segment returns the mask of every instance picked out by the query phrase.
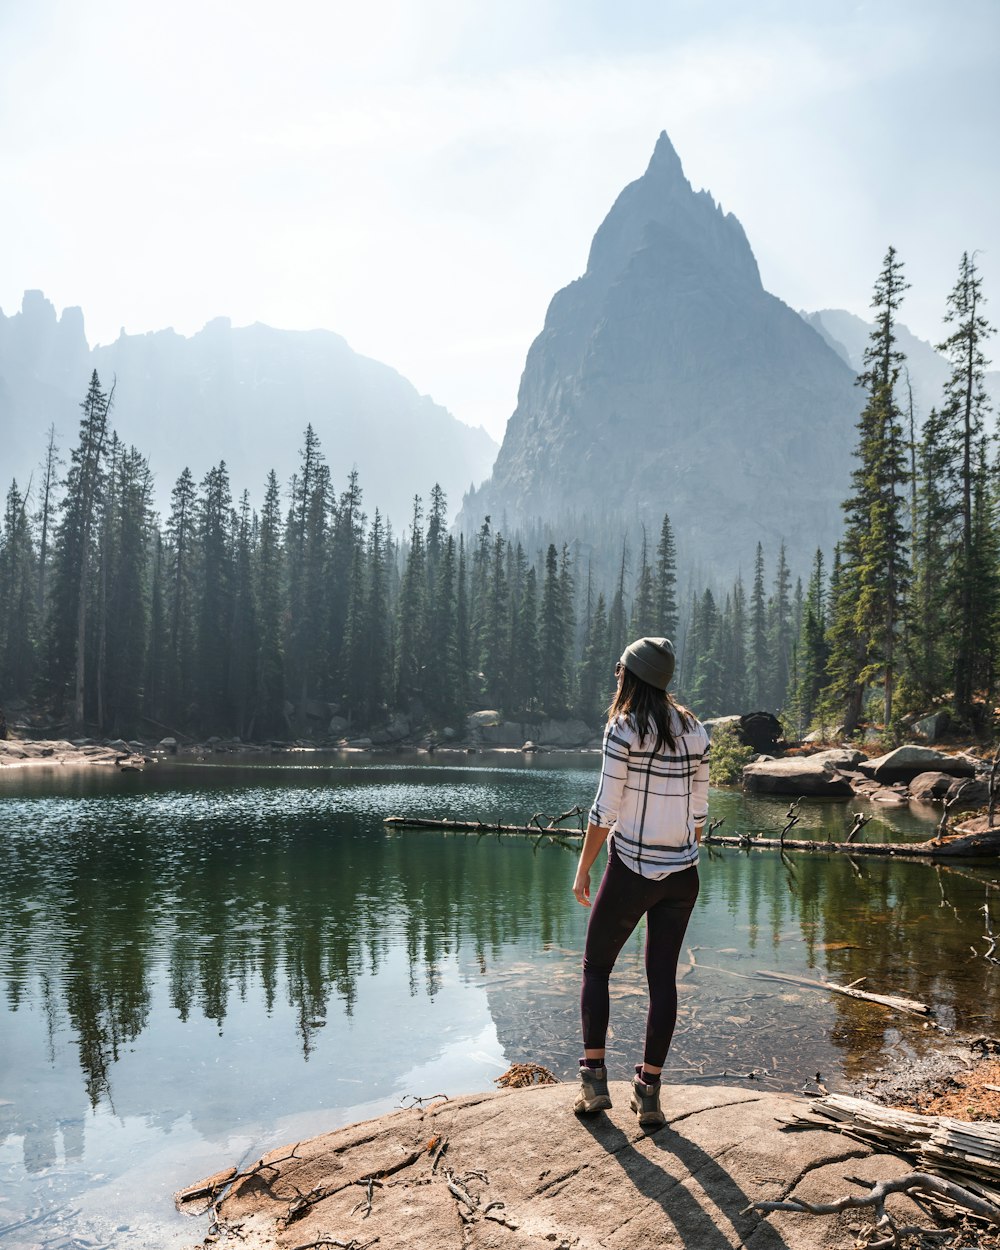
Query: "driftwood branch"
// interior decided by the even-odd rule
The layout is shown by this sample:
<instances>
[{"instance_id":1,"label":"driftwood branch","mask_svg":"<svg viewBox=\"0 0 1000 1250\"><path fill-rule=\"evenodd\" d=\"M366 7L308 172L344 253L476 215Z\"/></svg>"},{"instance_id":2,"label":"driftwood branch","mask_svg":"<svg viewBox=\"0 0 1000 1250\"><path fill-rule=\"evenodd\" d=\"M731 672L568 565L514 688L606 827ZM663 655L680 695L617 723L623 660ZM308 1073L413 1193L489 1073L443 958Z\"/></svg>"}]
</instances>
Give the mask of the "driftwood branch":
<instances>
[{"instance_id":1,"label":"driftwood branch","mask_svg":"<svg viewBox=\"0 0 1000 1250\"><path fill-rule=\"evenodd\" d=\"M825 853L844 853L852 855L867 855L920 860L951 858L981 859L994 857L1000 854L1000 828L989 831L952 836L941 842L934 839L919 843L832 842L817 840L793 840L762 836L752 833L732 835L704 835L703 842L710 846L726 846L742 849L764 850L779 849Z\"/></svg>"},{"instance_id":2,"label":"driftwood branch","mask_svg":"<svg viewBox=\"0 0 1000 1250\"><path fill-rule=\"evenodd\" d=\"M867 1194L849 1195L829 1203L812 1203L801 1199L763 1200L752 1203L745 1209L744 1214L755 1209L765 1212L784 1211L818 1215L837 1214L852 1208L871 1208L877 1218L872 1233L886 1232L887 1236L879 1241L868 1240L870 1250L880 1247L898 1246L903 1236L929 1231L913 1225L900 1226L886 1208L886 1200L893 1194L906 1193L915 1197L944 1199L950 1204L963 1209L1000 1227L1000 1208L959 1185L926 1172L912 1172L898 1178L883 1180L873 1184Z\"/></svg>"},{"instance_id":3,"label":"driftwood branch","mask_svg":"<svg viewBox=\"0 0 1000 1250\"><path fill-rule=\"evenodd\" d=\"M757 970L754 975L783 982L826 991L878 1004L896 1010L912 1014L926 1016L931 1014L930 1008L925 1004L906 998L873 993L855 988L856 982L846 986L796 975L770 971Z\"/></svg>"}]
</instances>

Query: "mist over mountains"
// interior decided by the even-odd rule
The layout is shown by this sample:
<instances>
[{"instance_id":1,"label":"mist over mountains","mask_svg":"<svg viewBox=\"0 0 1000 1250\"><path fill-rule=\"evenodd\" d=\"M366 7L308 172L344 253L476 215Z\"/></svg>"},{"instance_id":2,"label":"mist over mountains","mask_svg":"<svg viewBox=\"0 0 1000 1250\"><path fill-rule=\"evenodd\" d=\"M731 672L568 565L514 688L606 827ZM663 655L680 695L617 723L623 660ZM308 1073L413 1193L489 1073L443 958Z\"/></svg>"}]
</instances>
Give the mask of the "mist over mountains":
<instances>
[{"instance_id":1,"label":"mist over mountains","mask_svg":"<svg viewBox=\"0 0 1000 1250\"><path fill-rule=\"evenodd\" d=\"M236 329L220 317L189 338L168 329L141 335L122 335L112 344L89 348L81 309L68 307L60 316L40 291L28 291L18 314L0 317L0 474L6 487L15 475L23 488L42 457L47 429L53 423L65 454L75 443L80 404L94 368L106 389L116 380L112 425L126 444L134 444L149 460L156 479L156 500L165 512L173 483L186 465L199 481L212 466L225 459L235 495L246 488L258 503L271 467L284 485L296 470L305 425L313 424L339 491L352 468L358 468L366 511L380 507L399 527L408 520L414 493L426 497L435 482L441 483L454 508L465 490L488 474L497 446L483 428L466 426L388 366L355 353L343 338L329 331L290 332L258 324Z\"/></svg>"}]
</instances>

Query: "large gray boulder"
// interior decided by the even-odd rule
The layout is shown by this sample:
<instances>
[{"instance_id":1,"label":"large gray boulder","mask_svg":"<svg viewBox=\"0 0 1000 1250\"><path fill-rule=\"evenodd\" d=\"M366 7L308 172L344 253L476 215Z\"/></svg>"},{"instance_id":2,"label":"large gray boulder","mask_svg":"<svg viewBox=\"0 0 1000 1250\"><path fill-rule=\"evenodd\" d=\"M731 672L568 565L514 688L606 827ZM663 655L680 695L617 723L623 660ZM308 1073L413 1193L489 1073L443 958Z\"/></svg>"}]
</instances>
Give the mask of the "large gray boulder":
<instances>
[{"instance_id":1,"label":"large gray boulder","mask_svg":"<svg viewBox=\"0 0 1000 1250\"><path fill-rule=\"evenodd\" d=\"M817 752L807 757L813 762L831 766L835 768L852 771L858 767L860 763L867 759L864 753L856 749L847 747L839 747Z\"/></svg>"},{"instance_id":2,"label":"large gray boulder","mask_svg":"<svg viewBox=\"0 0 1000 1250\"><path fill-rule=\"evenodd\" d=\"M741 717L737 714L732 715L721 716L701 721L708 733L710 740L714 735L718 729L738 728Z\"/></svg>"},{"instance_id":3,"label":"large gray boulder","mask_svg":"<svg viewBox=\"0 0 1000 1250\"><path fill-rule=\"evenodd\" d=\"M832 797L847 797L853 793L849 780L838 773L832 764L821 761L816 763L816 757L797 757L793 758L758 761L745 766L742 777L744 788L756 793L790 795L810 795Z\"/></svg>"},{"instance_id":4,"label":"large gray boulder","mask_svg":"<svg viewBox=\"0 0 1000 1250\"><path fill-rule=\"evenodd\" d=\"M584 745L593 737L593 731L580 719L570 719L563 721L550 720L544 722L538 729L535 741L542 745L568 748ZM530 726L524 728L530 731Z\"/></svg>"},{"instance_id":5,"label":"large gray boulder","mask_svg":"<svg viewBox=\"0 0 1000 1250\"><path fill-rule=\"evenodd\" d=\"M932 748L909 743L879 757L862 762L857 766L862 773L881 782L910 781L922 773L936 771L962 777L973 776L976 768L968 758L950 756Z\"/></svg>"}]
</instances>

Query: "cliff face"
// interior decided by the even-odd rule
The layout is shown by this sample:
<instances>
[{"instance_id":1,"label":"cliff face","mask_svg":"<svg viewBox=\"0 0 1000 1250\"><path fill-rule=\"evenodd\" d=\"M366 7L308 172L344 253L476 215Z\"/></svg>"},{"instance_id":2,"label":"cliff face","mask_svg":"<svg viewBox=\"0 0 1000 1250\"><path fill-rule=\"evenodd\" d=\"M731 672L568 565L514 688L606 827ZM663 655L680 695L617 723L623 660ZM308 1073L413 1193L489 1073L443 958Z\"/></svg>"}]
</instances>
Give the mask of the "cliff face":
<instances>
[{"instance_id":1,"label":"cliff face","mask_svg":"<svg viewBox=\"0 0 1000 1250\"><path fill-rule=\"evenodd\" d=\"M44 453L45 431L54 422L64 452L75 443L80 402L95 367L106 389L116 380L112 424L123 440L149 457L161 509L168 507L171 487L186 465L198 479L224 458L235 494L247 488L256 503L261 500L268 471L274 467L283 486L296 468L305 425L313 423L339 491L352 468L358 468L368 514L378 507L400 525L408 519L415 492L425 497L437 480L455 503L470 483L487 475L497 447L483 429L467 427L388 366L355 353L343 338L328 331L290 332L258 324L237 329L220 317L189 338L168 330L142 335L121 335L114 343L89 349L80 309L67 309L60 318L41 292L27 292L20 314L0 318L0 490L16 475L22 487Z\"/></svg>"},{"instance_id":2,"label":"cliff face","mask_svg":"<svg viewBox=\"0 0 1000 1250\"><path fill-rule=\"evenodd\" d=\"M725 574L748 568L757 540L774 552L782 538L803 567L818 544L829 548L839 532L860 397L850 368L798 314L763 289L754 257L740 223L705 192L693 192L666 134L661 135L645 175L624 189L594 238L585 275L553 297L542 332L529 349L519 394L490 482L466 499L461 524L475 526L486 513L509 524L593 515L657 524L667 510L676 528L680 561Z\"/></svg>"}]
</instances>

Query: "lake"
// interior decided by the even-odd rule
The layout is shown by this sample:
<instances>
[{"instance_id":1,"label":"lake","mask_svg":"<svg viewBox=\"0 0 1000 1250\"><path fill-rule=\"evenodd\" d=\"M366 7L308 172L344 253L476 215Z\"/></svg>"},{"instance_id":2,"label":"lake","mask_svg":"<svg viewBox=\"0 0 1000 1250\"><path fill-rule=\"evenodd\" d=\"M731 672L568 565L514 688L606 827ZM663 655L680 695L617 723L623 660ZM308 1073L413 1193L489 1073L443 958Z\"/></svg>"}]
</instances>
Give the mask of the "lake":
<instances>
[{"instance_id":1,"label":"lake","mask_svg":"<svg viewBox=\"0 0 1000 1250\"><path fill-rule=\"evenodd\" d=\"M0 772L0 1240L9 1250L146 1246L166 1250L201 1240L206 1225L174 1213L171 1193L200 1177L281 1144L427 1097L486 1089L514 1061L535 1061L572 1080L579 1051L579 968L587 914L571 897L576 847L520 838L385 829L389 813L516 822L590 803L596 783L598 756L496 754L451 757L312 755L157 764L144 772L25 770ZM983 933L1000 922L995 868L728 850L702 853L702 885L681 970L679 1023L665 1073L667 1081L727 1081L785 1090L848 1089L867 1072L943 1043L939 1028L973 1034L994 1031L1000 1003ZM645 1004L641 930L624 950L612 987L611 1075L625 1078L641 1052ZM824 978L928 1002L937 1025L844 997L758 977L767 970ZM780 829L787 804L724 791L712 792L711 815L726 817L722 832ZM795 836L840 837L864 802L803 801ZM936 814L904 808L878 811L862 837L901 840L928 837Z\"/></svg>"}]
</instances>

